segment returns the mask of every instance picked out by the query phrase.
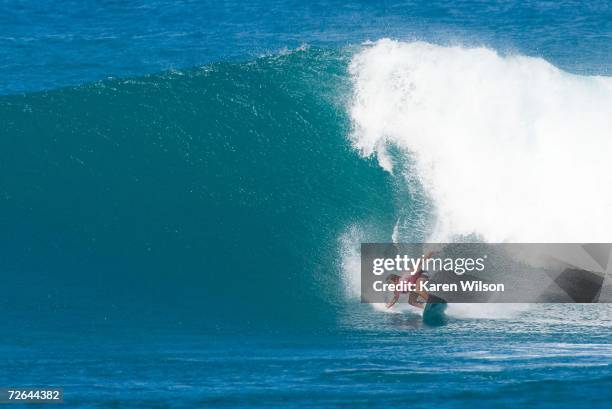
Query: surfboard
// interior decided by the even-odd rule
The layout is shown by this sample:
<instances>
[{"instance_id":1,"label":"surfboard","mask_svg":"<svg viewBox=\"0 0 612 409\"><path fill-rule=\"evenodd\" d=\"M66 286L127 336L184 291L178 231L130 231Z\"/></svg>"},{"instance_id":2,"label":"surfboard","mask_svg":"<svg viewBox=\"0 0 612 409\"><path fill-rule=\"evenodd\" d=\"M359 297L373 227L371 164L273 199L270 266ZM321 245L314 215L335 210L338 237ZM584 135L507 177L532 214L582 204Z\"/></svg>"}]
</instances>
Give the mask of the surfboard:
<instances>
[{"instance_id":1,"label":"surfboard","mask_svg":"<svg viewBox=\"0 0 612 409\"><path fill-rule=\"evenodd\" d=\"M446 324L448 320L445 312L447 307L447 303L442 299L434 296L432 302L428 302L425 307L423 313L423 323L430 326L441 326Z\"/></svg>"}]
</instances>

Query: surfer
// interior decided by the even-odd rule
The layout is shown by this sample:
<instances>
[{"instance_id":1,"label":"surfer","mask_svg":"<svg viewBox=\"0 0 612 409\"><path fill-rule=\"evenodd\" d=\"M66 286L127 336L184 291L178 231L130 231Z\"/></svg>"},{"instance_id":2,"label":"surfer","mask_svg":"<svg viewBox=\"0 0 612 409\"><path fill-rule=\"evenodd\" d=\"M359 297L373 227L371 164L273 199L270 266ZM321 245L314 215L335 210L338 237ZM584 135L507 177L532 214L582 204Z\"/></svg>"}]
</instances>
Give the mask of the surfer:
<instances>
[{"instance_id":1,"label":"surfer","mask_svg":"<svg viewBox=\"0 0 612 409\"><path fill-rule=\"evenodd\" d=\"M402 282L406 284L403 288L415 288L415 291L404 290L406 291L395 291L393 299L386 304L386 308L391 308L398 301L401 294L408 294L408 303L413 306L423 309L429 298L428 293L422 290L422 282L427 282L428 276L423 273L423 267L424 261L431 257L433 252L429 252L423 259L423 262L414 273L410 271L402 277L396 274L391 274L387 277L386 282L388 284L393 284L400 285Z\"/></svg>"}]
</instances>

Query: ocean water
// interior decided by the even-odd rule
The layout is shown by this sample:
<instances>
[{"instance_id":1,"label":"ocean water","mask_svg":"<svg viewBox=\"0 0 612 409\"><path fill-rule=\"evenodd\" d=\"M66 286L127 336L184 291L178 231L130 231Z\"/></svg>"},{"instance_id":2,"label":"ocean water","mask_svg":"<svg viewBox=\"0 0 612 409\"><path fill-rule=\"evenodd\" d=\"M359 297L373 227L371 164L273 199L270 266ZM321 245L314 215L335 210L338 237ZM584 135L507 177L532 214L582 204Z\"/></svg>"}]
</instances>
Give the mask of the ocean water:
<instances>
[{"instance_id":1,"label":"ocean water","mask_svg":"<svg viewBox=\"0 0 612 409\"><path fill-rule=\"evenodd\" d=\"M0 387L62 386L68 407L195 407L396 406L465 408L484 403L493 407L606 408L612 398L612 310L609 305L450 305L448 326L428 328L409 307L388 313L359 302L359 242L446 240L463 235L489 241L534 241L611 242L612 77L612 11L608 3L550 2L288 2L64 2L24 2L0 3L0 252L2 335L0 343Z\"/></svg>"}]
</instances>

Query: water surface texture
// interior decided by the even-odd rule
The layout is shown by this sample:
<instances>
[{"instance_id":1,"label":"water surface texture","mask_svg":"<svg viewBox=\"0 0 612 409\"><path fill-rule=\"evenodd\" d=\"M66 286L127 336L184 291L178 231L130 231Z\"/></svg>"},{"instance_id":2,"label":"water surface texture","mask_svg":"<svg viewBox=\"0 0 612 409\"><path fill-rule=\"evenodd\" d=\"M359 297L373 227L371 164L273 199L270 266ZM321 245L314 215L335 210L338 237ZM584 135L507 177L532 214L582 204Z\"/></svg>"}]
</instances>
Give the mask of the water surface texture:
<instances>
[{"instance_id":1,"label":"water surface texture","mask_svg":"<svg viewBox=\"0 0 612 409\"><path fill-rule=\"evenodd\" d=\"M403 307L391 314L359 302L359 243L366 242L445 240L466 236L492 242L534 241L612 242L611 130L612 126L612 11L606 2L298 2L216 2L4 1L0 3L0 253L2 336L0 343L0 387L62 386L68 407L192 407L397 406L457 408L473 407L606 408L612 399L612 309L607 305L450 305L448 326L424 326L419 313Z\"/></svg>"}]
</instances>

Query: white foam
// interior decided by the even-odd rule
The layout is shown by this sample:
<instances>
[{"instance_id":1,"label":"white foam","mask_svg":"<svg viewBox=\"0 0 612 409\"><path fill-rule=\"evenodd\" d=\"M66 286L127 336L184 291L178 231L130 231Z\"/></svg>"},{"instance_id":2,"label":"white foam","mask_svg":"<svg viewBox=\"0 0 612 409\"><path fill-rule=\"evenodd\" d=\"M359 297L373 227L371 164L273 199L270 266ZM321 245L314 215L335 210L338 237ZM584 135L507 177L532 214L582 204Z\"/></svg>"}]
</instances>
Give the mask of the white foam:
<instances>
[{"instance_id":1,"label":"white foam","mask_svg":"<svg viewBox=\"0 0 612 409\"><path fill-rule=\"evenodd\" d=\"M415 170L435 209L436 220L429 241L447 241L455 235L476 234L488 242L611 242L612 235L612 78L573 75L559 69L542 59L522 56L501 56L493 50L482 48L445 47L419 42L405 43L384 39L367 46L353 57L350 68L354 92L350 107L350 116L353 122L352 143L365 155L376 155L385 169L392 171L387 147L393 145L410 154L415 162Z\"/></svg>"},{"instance_id":2,"label":"white foam","mask_svg":"<svg viewBox=\"0 0 612 409\"><path fill-rule=\"evenodd\" d=\"M353 225L346 230L340 237L341 267L343 275L343 285L345 296L349 299L358 299L361 295L361 269L360 248L361 242L366 241L366 234L363 229L355 225ZM388 313L399 313L408 311L413 312L419 312L418 309L404 303L398 303L392 309L387 308L385 303L370 302L371 307L378 311Z\"/></svg>"},{"instance_id":3,"label":"white foam","mask_svg":"<svg viewBox=\"0 0 612 409\"><path fill-rule=\"evenodd\" d=\"M344 293L349 298L359 298L361 290L361 282L360 273L361 269L360 250L360 244L365 238L363 231L356 226L352 226L341 235L339 241L341 257L341 267L343 275Z\"/></svg>"},{"instance_id":4,"label":"white foam","mask_svg":"<svg viewBox=\"0 0 612 409\"><path fill-rule=\"evenodd\" d=\"M491 303L483 304L461 303L459 304L449 304L447 311L448 315L459 318L502 319L507 319L512 318L529 309L529 304L512 303L502 304Z\"/></svg>"}]
</instances>

